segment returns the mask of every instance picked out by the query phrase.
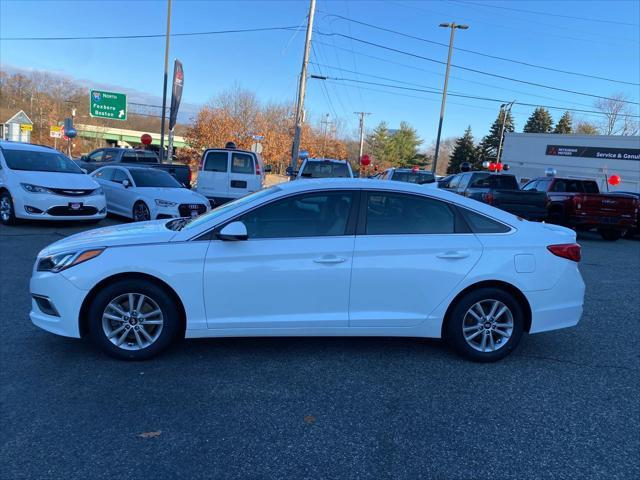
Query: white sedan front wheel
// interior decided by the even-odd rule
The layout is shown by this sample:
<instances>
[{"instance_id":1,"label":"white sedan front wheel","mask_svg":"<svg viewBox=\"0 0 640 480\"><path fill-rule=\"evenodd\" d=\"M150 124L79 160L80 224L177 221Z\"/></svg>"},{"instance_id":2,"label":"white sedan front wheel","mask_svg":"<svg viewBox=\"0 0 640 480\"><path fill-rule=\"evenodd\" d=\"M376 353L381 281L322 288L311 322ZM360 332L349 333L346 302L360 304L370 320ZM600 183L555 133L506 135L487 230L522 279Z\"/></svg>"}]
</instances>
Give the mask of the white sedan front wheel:
<instances>
[{"instance_id":1,"label":"white sedan front wheel","mask_svg":"<svg viewBox=\"0 0 640 480\"><path fill-rule=\"evenodd\" d=\"M172 342L178 332L179 320L179 310L168 292L154 283L139 279L118 281L101 290L94 298L89 309L89 333L94 342L104 351L110 355L120 359L139 360L150 358L160 353Z\"/></svg>"}]
</instances>

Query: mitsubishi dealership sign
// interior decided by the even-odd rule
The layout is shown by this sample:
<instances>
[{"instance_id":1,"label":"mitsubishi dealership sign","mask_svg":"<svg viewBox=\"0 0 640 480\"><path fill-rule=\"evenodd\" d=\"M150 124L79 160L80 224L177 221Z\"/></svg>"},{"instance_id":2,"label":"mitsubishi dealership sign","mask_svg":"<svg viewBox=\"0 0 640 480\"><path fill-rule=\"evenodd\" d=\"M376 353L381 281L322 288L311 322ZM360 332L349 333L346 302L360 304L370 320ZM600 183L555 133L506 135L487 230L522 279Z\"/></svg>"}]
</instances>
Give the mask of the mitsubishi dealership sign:
<instances>
[{"instance_id":1,"label":"mitsubishi dealership sign","mask_svg":"<svg viewBox=\"0 0 640 480\"><path fill-rule=\"evenodd\" d=\"M546 155L551 156L581 157L594 158L624 160L640 160L640 149L624 148L613 148L561 145L546 145Z\"/></svg>"}]
</instances>

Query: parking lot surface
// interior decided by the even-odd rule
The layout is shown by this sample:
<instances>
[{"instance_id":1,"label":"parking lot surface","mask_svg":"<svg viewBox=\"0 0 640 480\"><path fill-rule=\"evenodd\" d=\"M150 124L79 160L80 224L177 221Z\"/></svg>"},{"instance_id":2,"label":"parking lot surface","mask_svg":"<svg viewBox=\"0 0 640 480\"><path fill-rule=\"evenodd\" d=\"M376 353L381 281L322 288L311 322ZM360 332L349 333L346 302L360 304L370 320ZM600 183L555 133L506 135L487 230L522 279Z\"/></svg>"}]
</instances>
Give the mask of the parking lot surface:
<instances>
[{"instance_id":1,"label":"parking lot surface","mask_svg":"<svg viewBox=\"0 0 640 480\"><path fill-rule=\"evenodd\" d=\"M414 339L363 338L223 339L184 341L156 360L136 363L119 362L106 357L87 342L54 336L33 326L28 319L30 304L28 281L36 253L50 242L89 227L27 224L12 228L0 226L0 479L191 478L495 478L640 478L640 350L637 343L640 326L640 240L605 242L593 233L580 236L583 252L581 268L587 287L584 316L577 328L524 337L517 352L496 364L476 364L460 359L438 341ZM282 292L281 302L293 292Z\"/></svg>"}]
</instances>

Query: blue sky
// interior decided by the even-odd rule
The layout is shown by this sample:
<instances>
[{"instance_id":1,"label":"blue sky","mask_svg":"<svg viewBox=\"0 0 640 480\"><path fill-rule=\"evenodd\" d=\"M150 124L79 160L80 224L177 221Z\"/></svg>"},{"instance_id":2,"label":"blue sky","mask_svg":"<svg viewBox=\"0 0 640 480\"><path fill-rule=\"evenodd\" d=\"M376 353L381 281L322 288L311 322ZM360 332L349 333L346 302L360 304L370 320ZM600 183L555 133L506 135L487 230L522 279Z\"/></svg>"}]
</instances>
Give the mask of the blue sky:
<instances>
[{"instance_id":1,"label":"blue sky","mask_svg":"<svg viewBox=\"0 0 640 480\"><path fill-rule=\"evenodd\" d=\"M456 32L456 47L531 63L635 83L640 82L640 1L371 1L317 0L316 28L325 34L339 33L445 62L447 48L346 21L331 15L339 15L445 44L449 41L449 30L437 27L440 22L453 21L470 25L469 30ZM281 26L300 26L299 31L281 31L171 38L170 57L183 60L185 73L184 103L203 104L219 92L237 84L255 92L262 101L294 101L301 60L308 1L173 1L172 29L173 33ZM53 71L78 79L140 92L130 95L130 101L160 97L162 89L164 38L132 40L32 41L0 41L0 64L6 67ZM165 0L131 1L49 1L1 0L0 5L0 33L2 37L162 34L166 26L166 4ZM313 122L325 114L340 118L348 133L356 132L357 120L354 111L373 112L366 120L369 127L383 120L393 129L404 119L417 128L427 146L435 137L440 105L440 95L350 82L309 80L306 108ZM443 85L444 66L337 36L314 34L314 50L311 71L334 77L439 90ZM640 87L544 70L459 51L454 51L453 64L536 83L603 96L622 92L638 103ZM532 86L453 68L448 91L467 95L592 110L594 98ZM498 113L499 103L449 97L442 136L459 136L470 123L477 138L485 134ZM533 107L515 106L516 130L521 130ZM599 120L597 116L575 114L589 121ZM551 109L555 121L563 113Z\"/></svg>"}]
</instances>

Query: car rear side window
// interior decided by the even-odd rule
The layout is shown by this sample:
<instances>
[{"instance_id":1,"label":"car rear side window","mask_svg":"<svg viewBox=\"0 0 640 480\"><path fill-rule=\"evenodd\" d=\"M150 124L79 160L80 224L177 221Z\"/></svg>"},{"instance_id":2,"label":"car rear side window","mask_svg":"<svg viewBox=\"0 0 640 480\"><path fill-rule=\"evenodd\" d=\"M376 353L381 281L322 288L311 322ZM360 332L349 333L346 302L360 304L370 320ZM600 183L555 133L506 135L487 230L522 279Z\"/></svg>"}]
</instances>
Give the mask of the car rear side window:
<instances>
[{"instance_id":1,"label":"car rear side window","mask_svg":"<svg viewBox=\"0 0 640 480\"><path fill-rule=\"evenodd\" d=\"M240 219L246 226L249 239L333 236L345 235L354 197L354 192L332 191L334 192L319 192L297 195L278 200L242 215Z\"/></svg>"},{"instance_id":2,"label":"car rear side window","mask_svg":"<svg viewBox=\"0 0 640 480\"><path fill-rule=\"evenodd\" d=\"M231 163L231 172L234 173L250 174L254 174L254 161L252 156L248 154L238 153L233 153Z\"/></svg>"},{"instance_id":3,"label":"car rear side window","mask_svg":"<svg viewBox=\"0 0 640 480\"><path fill-rule=\"evenodd\" d=\"M122 162L127 163L138 163L138 158L136 153L134 152L124 152L122 158Z\"/></svg>"},{"instance_id":4,"label":"car rear side window","mask_svg":"<svg viewBox=\"0 0 640 480\"><path fill-rule=\"evenodd\" d=\"M445 202L421 196L389 192L369 192L367 196L365 234L370 235L413 234L448 234L455 233L455 216L453 211Z\"/></svg>"},{"instance_id":5,"label":"car rear side window","mask_svg":"<svg viewBox=\"0 0 640 480\"><path fill-rule=\"evenodd\" d=\"M502 233L506 233L510 231L509 227L484 215L478 213L464 208L458 207L459 210L473 233L480 234Z\"/></svg>"},{"instance_id":6,"label":"car rear side window","mask_svg":"<svg viewBox=\"0 0 640 480\"><path fill-rule=\"evenodd\" d=\"M583 181L583 186L585 193L590 194L597 194L599 193L599 189L597 183L594 181Z\"/></svg>"},{"instance_id":7,"label":"car rear side window","mask_svg":"<svg viewBox=\"0 0 640 480\"><path fill-rule=\"evenodd\" d=\"M224 152L217 152L213 151L207 153L204 164L204 171L221 172L228 172L228 153L223 151Z\"/></svg>"}]
</instances>

